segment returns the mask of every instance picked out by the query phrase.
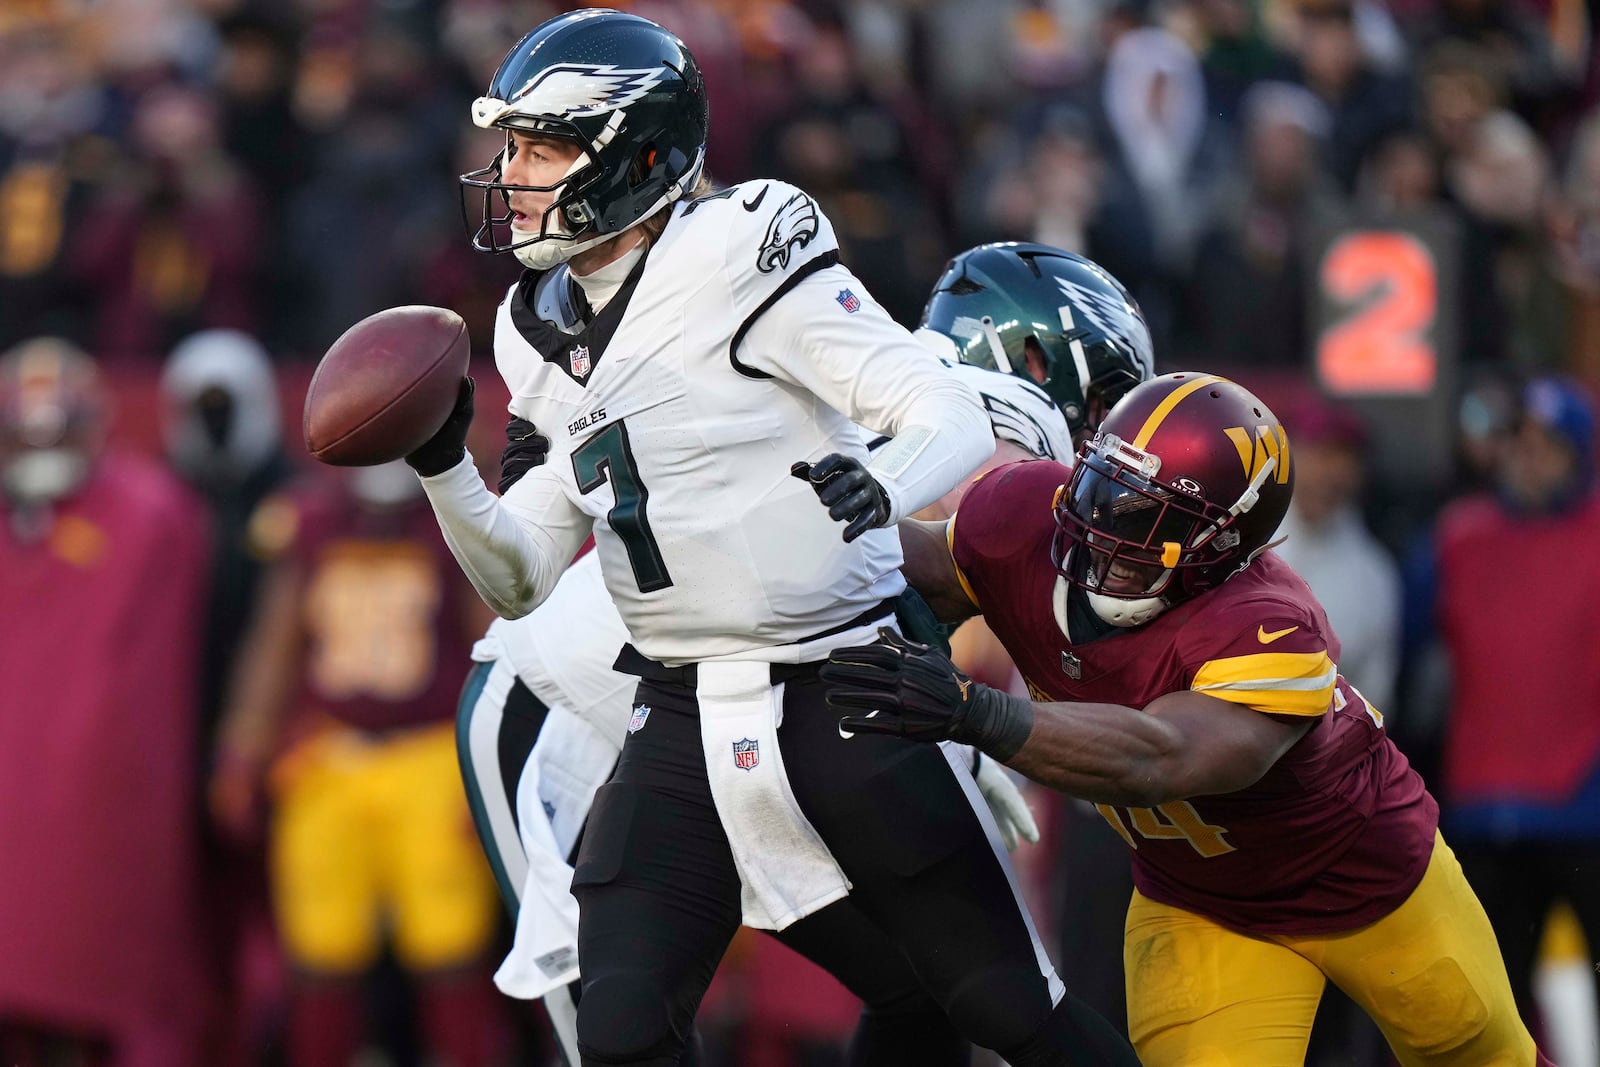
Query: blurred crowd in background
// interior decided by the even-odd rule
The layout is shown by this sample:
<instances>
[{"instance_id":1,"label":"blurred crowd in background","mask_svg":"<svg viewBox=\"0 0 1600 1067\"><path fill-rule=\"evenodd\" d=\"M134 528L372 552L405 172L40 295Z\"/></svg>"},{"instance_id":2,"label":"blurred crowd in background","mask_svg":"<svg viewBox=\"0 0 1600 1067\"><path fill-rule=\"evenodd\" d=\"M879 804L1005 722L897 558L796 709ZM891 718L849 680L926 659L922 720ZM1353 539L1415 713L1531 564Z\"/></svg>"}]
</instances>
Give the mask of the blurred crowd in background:
<instances>
[{"instance_id":1,"label":"blurred crowd in background","mask_svg":"<svg viewBox=\"0 0 1600 1067\"><path fill-rule=\"evenodd\" d=\"M298 441L298 404L314 361L348 325L386 306L435 303L465 316L480 361L516 262L468 249L455 176L488 162L500 143L468 122L468 106L517 37L566 5L519 0L5 0L0 5L0 793L0 1062L25 1066L343 1065L357 1046L368 1062L473 1067L549 1056L538 1013L493 994L487 980L507 933L474 854L450 890L489 902L444 924L376 874L362 897L381 936L325 954L278 896L317 897L316 869L287 861L273 815L307 781L305 746L330 744L311 706L363 693L381 708L341 748L446 732L478 617L452 618L459 577L404 509L425 509L408 472L343 480L311 468ZM1298 486L1282 550L1322 598L1345 649L1341 662L1445 805L1445 829L1495 924L1521 1003L1557 1063L1600 1064L1591 944L1600 944L1600 541L1591 393L1600 370L1600 3L1572 0L665 0L619 4L679 32L705 69L711 97L710 172L721 184L777 176L812 192L834 222L848 266L909 326L949 255L983 240L1039 240L1089 255L1130 287L1151 323L1160 368L1231 372L1274 404L1293 441ZM1129 886L1121 844L1087 807L1031 789L1047 837L1015 857L1065 980L1113 1018L1120 1014L1120 916ZM766 940L739 940L702 1014L710 1062L761 1067L832 1065L855 1013L848 996ZM308 528L336 513L365 540L410 545L412 571L346 569L319 583ZM1330 995L1312 1047L1313 1064L1386 1064L1380 1038ZM482 362L478 457L494 461L503 391ZM320 831L345 856L380 833L370 814ZM990 682L1015 682L972 631L957 646ZM453 777L438 761L396 773ZM358 628L335 648L333 618ZM409 709L382 723L383 699Z\"/></svg>"}]
</instances>

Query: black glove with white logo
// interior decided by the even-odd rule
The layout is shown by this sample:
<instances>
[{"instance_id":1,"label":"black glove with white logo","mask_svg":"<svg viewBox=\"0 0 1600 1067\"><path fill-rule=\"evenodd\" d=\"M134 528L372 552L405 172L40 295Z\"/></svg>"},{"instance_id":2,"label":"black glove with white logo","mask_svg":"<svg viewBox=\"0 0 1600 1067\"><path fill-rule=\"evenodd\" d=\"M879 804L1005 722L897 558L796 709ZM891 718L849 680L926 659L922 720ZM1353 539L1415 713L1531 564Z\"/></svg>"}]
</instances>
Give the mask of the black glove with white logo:
<instances>
[{"instance_id":1,"label":"black glove with white logo","mask_svg":"<svg viewBox=\"0 0 1600 1067\"><path fill-rule=\"evenodd\" d=\"M506 427L507 444L502 454L498 491L502 496L530 470L544 464L547 460L550 448L550 440L538 432L533 423L519 417L512 417Z\"/></svg>"},{"instance_id":2,"label":"black glove with white logo","mask_svg":"<svg viewBox=\"0 0 1600 1067\"><path fill-rule=\"evenodd\" d=\"M443 424L426 442L403 458L421 477L429 477L444 473L457 465L465 455L465 443L473 420L474 408L473 396L475 387L474 379L467 375L462 380L455 405Z\"/></svg>"},{"instance_id":3,"label":"black glove with white logo","mask_svg":"<svg viewBox=\"0 0 1600 1067\"><path fill-rule=\"evenodd\" d=\"M847 544L869 530L886 524L890 514L890 502L884 489L860 461L837 453L831 453L813 464L798 462L791 465L791 474L809 483L834 520L848 523L842 537Z\"/></svg>"},{"instance_id":4,"label":"black glove with white logo","mask_svg":"<svg viewBox=\"0 0 1600 1067\"><path fill-rule=\"evenodd\" d=\"M974 681L958 669L946 655L925 645L909 641L892 629L880 627L877 644L836 649L819 671L828 706L845 713L839 722L842 730L860 733L883 733L926 742L950 740L973 745L1002 762L1013 757L1026 741L1032 727L1032 704Z\"/></svg>"}]
</instances>

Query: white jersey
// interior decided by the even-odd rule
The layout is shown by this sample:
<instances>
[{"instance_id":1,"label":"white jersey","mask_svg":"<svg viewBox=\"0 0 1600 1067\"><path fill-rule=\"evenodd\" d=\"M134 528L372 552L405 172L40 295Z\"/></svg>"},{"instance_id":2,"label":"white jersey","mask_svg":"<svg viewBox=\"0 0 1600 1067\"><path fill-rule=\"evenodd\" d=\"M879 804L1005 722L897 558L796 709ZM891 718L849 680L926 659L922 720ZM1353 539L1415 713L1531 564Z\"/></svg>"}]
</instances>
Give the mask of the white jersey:
<instances>
[{"instance_id":1,"label":"white jersey","mask_svg":"<svg viewBox=\"0 0 1600 1067\"><path fill-rule=\"evenodd\" d=\"M969 382L981 398L995 439L1012 442L1038 459L1049 459L1070 466L1074 463L1075 453L1071 431L1060 408L1040 386L1012 374L964 363L949 363L959 377Z\"/></svg>"},{"instance_id":2,"label":"white jersey","mask_svg":"<svg viewBox=\"0 0 1600 1067\"><path fill-rule=\"evenodd\" d=\"M838 258L832 228L808 195L779 181L755 181L674 208L674 217L625 285L588 324L562 331L557 272L525 275L499 309L495 339L497 365L511 392L511 413L529 420L552 440L549 462L526 475L501 501L487 491L468 461L424 482L450 545L482 596L503 616L521 615L540 603L592 528L606 585L641 653L661 662L680 663L792 645L858 623L901 591L899 538L892 528L872 531L848 545L809 485L789 474L791 463L838 452L866 460L865 442L854 421L895 440L869 463L891 502L891 523L939 498L992 453L993 437L978 396L892 322Z\"/></svg>"},{"instance_id":3,"label":"white jersey","mask_svg":"<svg viewBox=\"0 0 1600 1067\"><path fill-rule=\"evenodd\" d=\"M920 327L912 335L920 344L974 388L982 399L995 439L1012 443L1038 458L1054 460L1068 466L1074 464L1076 451L1065 415L1042 387L1017 375L960 361L958 348L947 335L927 327Z\"/></svg>"},{"instance_id":4,"label":"white jersey","mask_svg":"<svg viewBox=\"0 0 1600 1067\"><path fill-rule=\"evenodd\" d=\"M502 658L508 661L522 681L548 707L566 707L620 749L625 740L637 678L614 670L615 657L629 638L628 630L607 592L597 556L591 552L569 566L548 598L530 614L516 620L496 619L474 650L474 658L483 661ZM1071 462L1069 427L1056 404L1036 385L997 371L963 364L957 368L983 400L995 438L1012 441L1038 458Z\"/></svg>"},{"instance_id":5,"label":"white jersey","mask_svg":"<svg viewBox=\"0 0 1600 1067\"><path fill-rule=\"evenodd\" d=\"M526 998L541 996L569 975L553 975L539 964L550 945L561 943L577 928L567 909L571 871L564 862L586 818L595 792L608 777L629 731L645 726L650 709L632 704L638 679L611 666L630 635L607 591L594 552L571 564L543 604L521 619L497 619L472 651L475 660L504 662L549 710L537 742L519 773L515 819L507 811L484 844L514 878L519 900L516 941L495 979L503 993ZM1042 389L1014 377L983 368L965 367L956 372L970 379L989 413L994 437L1013 441L1039 458L1052 458L1071 438L1064 418ZM498 703L486 711L474 708L470 733L488 754L463 766L497 768L498 716L479 726L479 716L499 713ZM475 784L485 797L498 796L502 783L492 776ZM549 819L548 834L535 825Z\"/></svg>"},{"instance_id":6,"label":"white jersey","mask_svg":"<svg viewBox=\"0 0 1600 1067\"><path fill-rule=\"evenodd\" d=\"M526 686L548 707L564 707L586 721L619 751L625 739L632 699L639 679L613 670L614 660L630 636L605 587L597 556L592 552L571 564L545 602L529 615L515 620L496 619L472 652L475 660L506 659Z\"/></svg>"}]
</instances>

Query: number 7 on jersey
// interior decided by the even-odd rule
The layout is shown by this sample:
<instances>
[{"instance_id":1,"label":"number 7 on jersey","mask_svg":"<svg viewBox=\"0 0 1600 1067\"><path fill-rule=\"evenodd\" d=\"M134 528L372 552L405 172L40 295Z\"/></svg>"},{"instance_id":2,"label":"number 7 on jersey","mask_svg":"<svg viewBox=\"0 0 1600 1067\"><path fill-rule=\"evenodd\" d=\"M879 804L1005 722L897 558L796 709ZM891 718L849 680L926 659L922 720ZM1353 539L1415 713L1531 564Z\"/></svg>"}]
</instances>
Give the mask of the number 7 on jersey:
<instances>
[{"instance_id":1,"label":"number 7 on jersey","mask_svg":"<svg viewBox=\"0 0 1600 1067\"><path fill-rule=\"evenodd\" d=\"M610 481L616 502L607 515L608 522L624 544L639 590L646 593L671 586L673 582L650 528L647 515L648 491L640 477L623 420L595 434L572 454L573 471L578 490L586 495Z\"/></svg>"}]
</instances>

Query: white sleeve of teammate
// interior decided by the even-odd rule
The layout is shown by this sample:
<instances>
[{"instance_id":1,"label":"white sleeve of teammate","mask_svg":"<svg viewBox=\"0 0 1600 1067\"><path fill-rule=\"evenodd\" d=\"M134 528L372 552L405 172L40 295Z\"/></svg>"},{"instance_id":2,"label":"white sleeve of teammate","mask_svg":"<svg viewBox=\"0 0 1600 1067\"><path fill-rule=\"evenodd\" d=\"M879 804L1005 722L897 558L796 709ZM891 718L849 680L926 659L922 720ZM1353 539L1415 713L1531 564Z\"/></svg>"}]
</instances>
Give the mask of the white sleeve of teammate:
<instances>
[{"instance_id":1,"label":"white sleeve of teammate","mask_svg":"<svg viewBox=\"0 0 1600 1067\"><path fill-rule=\"evenodd\" d=\"M503 618L517 618L528 614L546 598L592 530L592 519L574 506L564 492L557 476L548 466L530 470L503 498L490 493L469 454L450 471L420 479L451 551L485 603Z\"/></svg>"},{"instance_id":2,"label":"white sleeve of teammate","mask_svg":"<svg viewBox=\"0 0 1600 1067\"><path fill-rule=\"evenodd\" d=\"M872 299L860 281L843 266L833 265L806 275L754 320L735 354L740 364L803 388L855 422L894 439L874 455L868 468L889 495L891 524L941 498L994 452L994 439L986 411L977 393L925 350ZM841 292L859 299L859 309L850 312L840 300Z\"/></svg>"}]
</instances>

